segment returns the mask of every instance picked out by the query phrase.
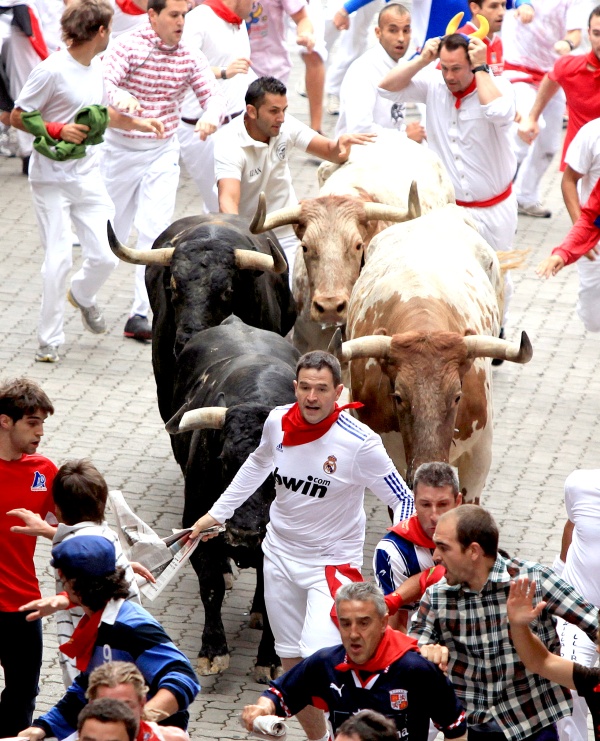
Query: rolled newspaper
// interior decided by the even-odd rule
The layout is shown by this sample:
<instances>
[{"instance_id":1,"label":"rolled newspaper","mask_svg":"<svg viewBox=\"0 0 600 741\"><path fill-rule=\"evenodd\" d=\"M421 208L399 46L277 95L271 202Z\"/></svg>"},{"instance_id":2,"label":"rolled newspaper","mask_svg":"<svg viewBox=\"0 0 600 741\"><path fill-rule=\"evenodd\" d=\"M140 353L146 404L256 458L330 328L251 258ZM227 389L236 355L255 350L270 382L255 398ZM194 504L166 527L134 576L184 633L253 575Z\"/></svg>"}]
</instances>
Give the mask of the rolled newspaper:
<instances>
[{"instance_id":1,"label":"rolled newspaper","mask_svg":"<svg viewBox=\"0 0 600 741\"><path fill-rule=\"evenodd\" d=\"M286 736L287 732L287 726L283 720L280 717L271 715L257 717L254 721L253 726L253 733L261 737L269 736L270 737L281 738Z\"/></svg>"}]
</instances>

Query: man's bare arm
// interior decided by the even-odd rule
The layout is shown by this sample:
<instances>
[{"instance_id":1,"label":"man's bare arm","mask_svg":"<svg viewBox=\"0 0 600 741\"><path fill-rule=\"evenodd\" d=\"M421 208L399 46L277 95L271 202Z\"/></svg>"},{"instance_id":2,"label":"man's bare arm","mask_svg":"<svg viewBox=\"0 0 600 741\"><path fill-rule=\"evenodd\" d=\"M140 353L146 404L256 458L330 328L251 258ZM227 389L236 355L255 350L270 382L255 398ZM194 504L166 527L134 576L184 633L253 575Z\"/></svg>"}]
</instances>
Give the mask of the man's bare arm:
<instances>
[{"instance_id":1,"label":"man's bare arm","mask_svg":"<svg viewBox=\"0 0 600 741\"><path fill-rule=\"evenodd\" d=\"M241 181L233 178L224 178L219 180L217 184L218 190L219 211L223 213L239 214L239 205L241 193Z\"/></svg>"}]
</instances>

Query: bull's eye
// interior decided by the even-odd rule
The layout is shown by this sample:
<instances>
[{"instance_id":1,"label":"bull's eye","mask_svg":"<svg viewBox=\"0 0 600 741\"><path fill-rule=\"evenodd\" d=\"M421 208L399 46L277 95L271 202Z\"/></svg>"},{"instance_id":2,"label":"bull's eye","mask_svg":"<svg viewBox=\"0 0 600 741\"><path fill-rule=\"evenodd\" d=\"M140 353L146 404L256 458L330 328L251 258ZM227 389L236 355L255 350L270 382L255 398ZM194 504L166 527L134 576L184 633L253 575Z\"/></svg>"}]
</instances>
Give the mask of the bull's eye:
<instances>
[{"instance_id":1,"label":"bull's eye","mask_svg":"<svg viewBox=\"0 0 600 741\"><path fill-rule=\"evenodd\" d=\"M362 250L364 246L362 242L358 242L356 246L356 250L359 251L361 251Z\"/></svg>"},{"instance_id":2,"label":"bull's eye","mask_svg":"<svg viewBox=\"0 0 600 741\"><path fill-rule=\"evenodd\" d=\"M308 249L306 245L305 244L301 244L303 252L306 253L307 253Z\"/></svg>"},{"instance_id":3,"label":"bull's eye","mask_svg":"<svg viewBox=\"0 0 600 741\"><path fill-rule=\"evenodd\" d=\"M461 396L462 395L458 394L455 399L455 404L458 404L460 402Z\"/></svg>"},{"instance_id":4,"label":"bull's eye","mask_svg":"<svg viewBox=\"0 0 600 741\"><path fill-rule=\"evenodd\" d=\"M391 395L397 404L402 404L403 399L402 398L398 393L393 392Z\"/></svg>"}]
</instances>

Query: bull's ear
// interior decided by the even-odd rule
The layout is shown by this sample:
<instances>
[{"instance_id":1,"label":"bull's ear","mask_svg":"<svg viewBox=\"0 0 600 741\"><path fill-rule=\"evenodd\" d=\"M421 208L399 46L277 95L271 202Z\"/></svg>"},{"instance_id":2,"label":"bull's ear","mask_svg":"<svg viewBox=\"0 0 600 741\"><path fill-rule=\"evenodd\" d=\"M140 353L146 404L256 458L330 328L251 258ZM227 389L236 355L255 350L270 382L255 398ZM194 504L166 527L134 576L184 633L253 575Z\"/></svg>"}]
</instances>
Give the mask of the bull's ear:
<instances>
[{"instance_id":1,"label":"bull's ear","mask_svg":"<svg viewBox=\"0 0 600 741\"><path fill-rule=\"evenodd\" d=\"M382 335L387 336L388 334L387 329L382 327L379 328L374 331L375 336L376 335Z\"/></svg>"},{"instance_id":2,"label":"bull's ear","mask_svg":"<svg viewBox=\"0 0 600 741\"><path fill-rule=\"evenodd\" d=\"M473 336L477 334L478 333L474 330L470 328L466 328L464 332L464 336Z\"/></svg>"},{"instance_id":3,"label":"bull's ear","mask_svg":"<svg viewBox=\"0 0 600 741\"><path fill-rule=\"evenodd\" d=\"M215 406L227 408L227 405L225 401L225 397L223 392L220 392L217 396Z\"/></svg>"},{"instance_id":4,"label":"bull's ear","mask_svg":"<svg viewBox=\"0 0 600 741\"><path fill-rule=\"evenodd\" d=\"M179 425L183 416L188 410L188 404L187 402L180 407L180 408L171 418L165 425L165 428L168 433L172 435L180 433Z\"/></svg>"}]
</instances>

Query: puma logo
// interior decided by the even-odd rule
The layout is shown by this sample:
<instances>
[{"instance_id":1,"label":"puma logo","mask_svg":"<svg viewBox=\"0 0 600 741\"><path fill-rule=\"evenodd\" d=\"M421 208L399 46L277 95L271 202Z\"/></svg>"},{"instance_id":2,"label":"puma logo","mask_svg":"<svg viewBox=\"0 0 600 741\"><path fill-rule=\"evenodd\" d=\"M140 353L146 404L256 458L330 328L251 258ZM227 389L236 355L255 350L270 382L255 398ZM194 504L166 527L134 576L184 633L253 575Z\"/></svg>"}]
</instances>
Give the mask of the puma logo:
<instances>
[{"instance_id":1,"label":"puma logo","mask_svg":"<svg viewBox=\"0 0 600 741\"><path fill-rule=\"evenodd\" d=\"M342 692L344 685L341 685L341 687L339 687L332 682L331 684L330 682L330 687L331 689L335 689L339 694L340 698L342 697Z\"/></svg>"}]
</instances>

